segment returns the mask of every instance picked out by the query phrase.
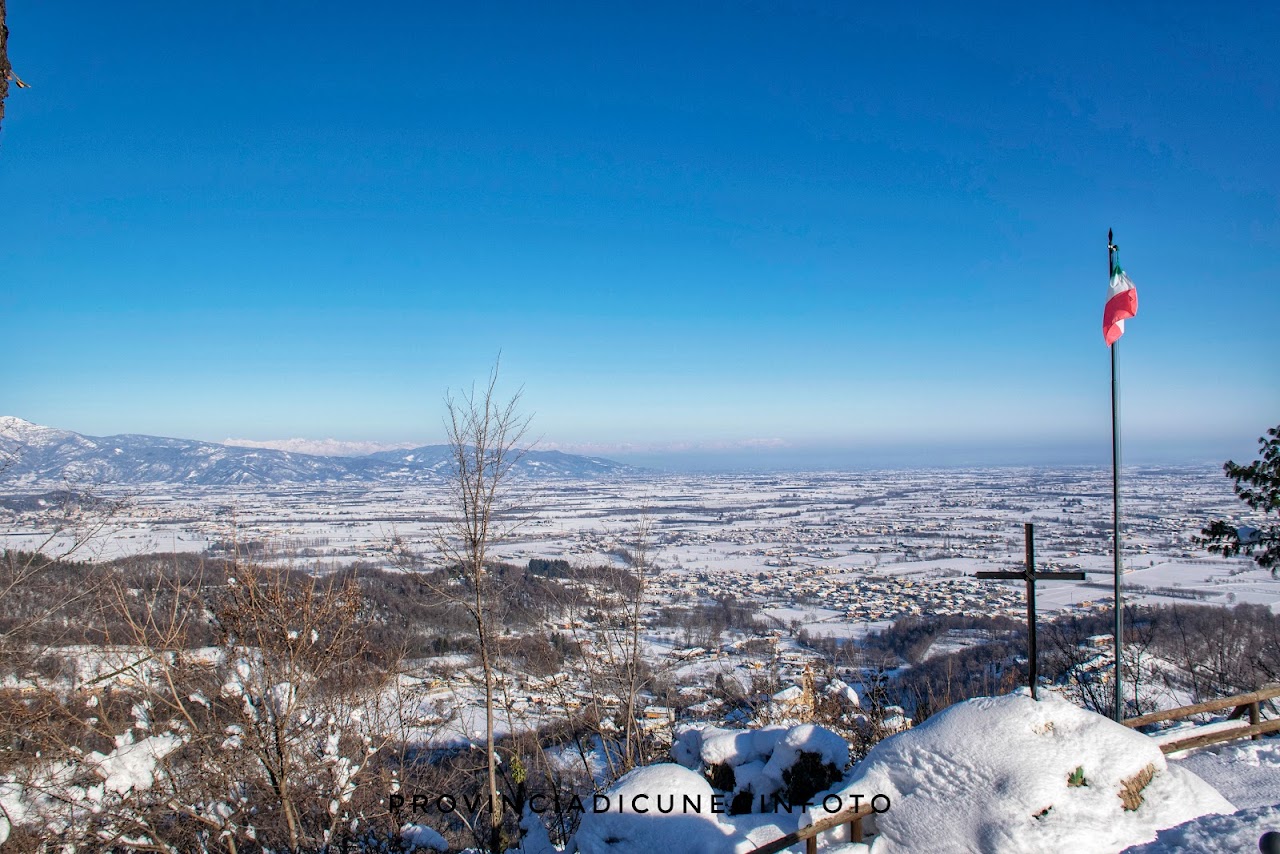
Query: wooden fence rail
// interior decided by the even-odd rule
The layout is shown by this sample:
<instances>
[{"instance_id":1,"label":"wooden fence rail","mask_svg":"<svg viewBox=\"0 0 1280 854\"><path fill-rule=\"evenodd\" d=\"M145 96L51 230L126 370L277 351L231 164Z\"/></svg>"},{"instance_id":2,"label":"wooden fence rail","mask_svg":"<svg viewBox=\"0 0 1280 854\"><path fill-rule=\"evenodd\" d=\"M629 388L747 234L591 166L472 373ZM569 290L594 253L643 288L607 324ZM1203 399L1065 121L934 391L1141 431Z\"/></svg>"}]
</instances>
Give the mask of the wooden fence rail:
<instances>
[{"instance_id":1,"label":"wooden fence rail","mask_svg":"<svg viewBox=\"0 0 1280 854\"><path fill-rule=\"evenodd\" d=\"M1184 718L1197 714L1218 711L1229 708L1233 709L1227 720L1236 720L1248 715L1249 725L1198 735L1190 734L1185 738L1160 744L1161 750L1166 754L1182 750L1245 738L1257 740L1265 733L1280 731L1280 719L1265 722L1261 720L1260 706L1263 702L1280 697L1280 684L1268 684L1259 690L1220 699L1147 714L1124 720L1124 725L1134 728L1153 723Z\"/></svg>"},{"instance_id":2,"label":"wooden fence rail","mask_svg":"<svg viewBox=\"0 0 1280 854\"><path fill-rule=\"evenodd\" d=\"M820 820L806 827L752 850L749 854L776 854L801 841L806 841L806 854L817 854L817 835L824 832L845 824L849 826L849 842L863 842L863 833L861 823L862 819L873 814L874 810L869 806L865 805L855 809L849 809Z\"/></svg>"}]
</instances>

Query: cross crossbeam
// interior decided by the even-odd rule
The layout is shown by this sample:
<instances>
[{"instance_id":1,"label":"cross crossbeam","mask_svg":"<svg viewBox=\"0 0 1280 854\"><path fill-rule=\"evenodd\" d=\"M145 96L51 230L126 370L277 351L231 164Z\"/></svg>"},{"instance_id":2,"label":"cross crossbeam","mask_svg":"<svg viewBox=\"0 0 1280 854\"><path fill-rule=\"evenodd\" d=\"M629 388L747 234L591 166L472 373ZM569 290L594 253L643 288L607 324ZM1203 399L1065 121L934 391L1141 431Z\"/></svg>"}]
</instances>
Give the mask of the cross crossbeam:
<instances>
[{"instance_id":1,"label":"cross crossbeam","mask_svg":"<svg viewBox=\"0 0 1280 854\"><path fill-rule=\"evenodd\" d=\"M1036 616L1035 582L1041 580L1048 581L1085 580L1085 572L1057 571L1035 572L1034 527L1032 523L1024 523L1025 544L1025 569L1019 572L1007 571L982 571L975 573L978 579L1021 580L1026 581L1027 597L1029 684L1033 699L1037 699L1038 663Z\"/></svg>"}]
</instances>

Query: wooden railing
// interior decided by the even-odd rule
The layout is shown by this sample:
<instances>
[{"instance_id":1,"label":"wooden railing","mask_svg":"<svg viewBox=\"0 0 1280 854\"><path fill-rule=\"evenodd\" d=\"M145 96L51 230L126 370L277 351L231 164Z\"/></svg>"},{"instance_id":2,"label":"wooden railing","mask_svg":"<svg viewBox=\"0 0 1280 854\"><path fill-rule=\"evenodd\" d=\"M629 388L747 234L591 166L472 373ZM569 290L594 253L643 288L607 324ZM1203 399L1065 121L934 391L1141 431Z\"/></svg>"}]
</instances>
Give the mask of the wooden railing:
<instances>
[{"instance_id":1,"label":"wooden railing","mask_svg":"<svg viewBox=\"0 0 1280 854\"><path fill-rule=\"evenodd\" d=\"M1164 754L1212 744L1246 738L1257 740L1265 733L1280 731L1280 719L1262 722L1260 712L1260 703L1280 696L1280 684L1272 684L1255 691L1220 699L1147 714L1124 720L1124 725L1133 728L1168 720L1176 720L1196 714L1233 709L1227 720L1236 720L1248 715L1249 725L1196 735L1160 744L1161 749Z\"/></svg>"},{"instance_id":2,"label":"wooden railing","mask_svg":"<svg viewBox=\"0 0 1280 854\"><path fill-rule=\"evenodd\" d=\"M863 842L862 819L873 814L874 810L869 806L865 805L855 809L849 809L820 820L806 827L752 850L749 854L776 854L802 841L806 842L805 854L817 854L817 835L845 824L849 826L849 842Z\"/></svg>"}]
</instances>

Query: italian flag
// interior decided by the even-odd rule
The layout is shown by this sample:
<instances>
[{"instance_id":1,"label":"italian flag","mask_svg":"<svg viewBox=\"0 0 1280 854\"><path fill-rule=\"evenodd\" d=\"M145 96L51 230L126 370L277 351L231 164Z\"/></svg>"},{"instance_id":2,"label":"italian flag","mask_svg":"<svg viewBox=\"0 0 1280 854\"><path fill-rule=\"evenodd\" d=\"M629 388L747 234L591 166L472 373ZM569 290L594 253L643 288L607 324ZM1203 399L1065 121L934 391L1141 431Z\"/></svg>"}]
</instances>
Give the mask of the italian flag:
<instances>
[{"instance_id":1,"label":"italian flag","mask_svg":"<svg viewBox=\"0 0 1280 854\"><path fill-rule=\"evenodd\" d=\"M1113 265L1107 301L1105 305L1102 324L1105 342L1109 346L1113 345L1124 333L1124 320L1136 316L1137 308L1137 294L1136 287L1121 268L1117 259Z\"/></svg>"}]
</instances>

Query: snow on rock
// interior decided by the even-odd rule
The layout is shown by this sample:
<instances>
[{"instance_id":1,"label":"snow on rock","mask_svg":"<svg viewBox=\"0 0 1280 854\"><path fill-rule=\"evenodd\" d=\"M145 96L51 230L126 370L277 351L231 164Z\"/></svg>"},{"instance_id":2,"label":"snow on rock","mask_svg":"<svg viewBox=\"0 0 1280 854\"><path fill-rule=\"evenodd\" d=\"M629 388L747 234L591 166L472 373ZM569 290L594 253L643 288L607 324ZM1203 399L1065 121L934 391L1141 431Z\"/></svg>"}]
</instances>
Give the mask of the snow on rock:
<instances>
[{"instance_id":1,"label":"snow on rock","mask_svg":"<svg viewBox=\"0 0 1280 854\"><path fill-rule=\"evenodd\" d=\"M721 819L725 807L723 795L715 793L705 779L697 773L677 764L663 763L634 769L592 801L591 808L583 814L581 825L565 851L570 854L651 854L666 852L698 852L702 854L729 854L734 850L733 827Z\"/></svg>"},{"instance_id":2,"label":"snow on rock","mask_svg":"<svg viewBox=\"0 0 1280 854\"><path fill-rule=\"evenodd\" d=\"M1024 689L1006 696L979 698L955 704L917 727L880 742L854 770L840 795L849 803L855 794L865 799L884 794L891 800L888 811L874 818L873 853L919 851L924 844L933 852L1009 851L1028 852L1112 852L1153 839L1158 831L1209 813L1231 813L1236 809L1209 785L1187 770L1169 765L1152 739L1045 691L1038 702ZM1127 786L1142 797L1135 809L1126 809L1120 795Z\"/></svg>"},{"instance_id":3,"label":"snow on rock","mask_svg":"<svg viewBox=\"0 0 1280 854\"><path fill-rule=\"evenodd\" d=\"M442 835L432 828L426 825L411 823L407 823L401 827L400 833L401 841L412 850L416 848L446 853L449 849L449 845Z\"/></svg>"},{"instance_id":4,"label":"snow on rock","mask_svg":"<svg viewBox=\"0 0 1280 854\"><path fill-rule=\"evenodd\" d=\"M1255 852L1259 850L1259 839L1266 831L1280 831L1280 805L1269 805L1239 811L1230 815L1205 815L1171 828L1161 830L1154 841L1125 849L1125 854L1170 854L1175 851L1184 854L1218 854L1222 852Z\"/></svg>"},{"instance_id":5,"label":"snow on rock","mask_svg":"<svg viewBox=\"0 0 1280 854\"><path fill-rule=\"evenodd\" d=\"M130 791L145 791L154 784L156 764L182 744L182 739L172 735L151 735L135 743L124 742L118 745L111 753L104 755L95 750L86 757L95 767L95 771L105 780L105 788L122 795Z\"/></svg>"}]
</instances>

